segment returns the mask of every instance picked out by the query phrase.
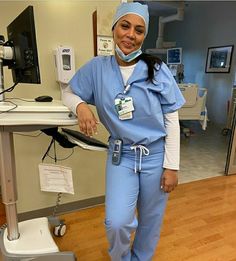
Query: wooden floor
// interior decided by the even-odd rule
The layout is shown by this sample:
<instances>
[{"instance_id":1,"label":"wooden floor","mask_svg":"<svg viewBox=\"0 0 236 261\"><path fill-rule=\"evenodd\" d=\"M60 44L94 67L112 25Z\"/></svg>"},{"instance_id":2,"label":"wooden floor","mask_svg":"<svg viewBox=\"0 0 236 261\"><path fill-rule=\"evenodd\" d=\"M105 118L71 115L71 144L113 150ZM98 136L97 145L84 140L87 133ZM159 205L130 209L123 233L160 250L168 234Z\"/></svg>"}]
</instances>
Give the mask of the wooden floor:
<instances>
[{"instance_id":1,"label":"wooden floor","mask_svg":"<svg viewBox=\"0 0 236 261\"><path fill-rule=\"evenodd\" d=\"M158 248L153 259L155 261L236 261L236 175L225 177L218 177L179 185L175 191L171 193L166 212L162 229L161 237ZM110 260L107 251L108 245L106 239L103 222L104 218L104 206L98 206L96 207L67 214L61 217L65 219L67 226L67 232L65 237L55 239L61 251L66 250L70 250L75 253L79 261L103 261Z\"/></svg>"}]
</instances>

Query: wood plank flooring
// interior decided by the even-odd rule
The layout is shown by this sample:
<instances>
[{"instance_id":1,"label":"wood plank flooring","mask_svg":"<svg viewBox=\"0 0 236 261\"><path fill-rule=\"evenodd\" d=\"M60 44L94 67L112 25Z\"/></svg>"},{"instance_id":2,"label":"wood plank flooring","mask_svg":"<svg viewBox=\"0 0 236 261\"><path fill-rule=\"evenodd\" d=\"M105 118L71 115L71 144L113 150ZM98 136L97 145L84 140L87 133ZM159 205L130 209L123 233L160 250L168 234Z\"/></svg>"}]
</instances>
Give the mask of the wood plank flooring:
<instances>
[{"instance_id":1,"label":"wood plank flooring","mask_svg":"<svg viewBox=\"0 0 236 261\"><path fill-rule=\"evenodd\" d=\"M158 248L153 259L155 261L236 261L236 175L225 177L225 176L207 179L179 185L175 191L170 194L162 229L161 237ZM104 206L103 205L66 214L61 217L66 221L67 228L67 232L64 237L55 239L61 251L73 251L76 255L79 261L106 261L110 260L107 252L108 245L105 234L103 222L104 218Z\"/></svg>"},{"instance_id":2,"label":"wood plank flooring","mask_svg":"<svg viewBox=\"0 0 236 261\"><path fill-rule=\"evenodd\" d=\"M226 177L218 177L179 185L175 191L170 194L159 245L153 260L156 261L236 261L236 176L230 176ZM69 214L64 215L68 229L68 233L62 238L56 239L61 250L73 250L80 261L105 261L110 259L107 253L108 245L106 239L103 223L104 217L104 205Z\"/></svg>"}]
</instances>

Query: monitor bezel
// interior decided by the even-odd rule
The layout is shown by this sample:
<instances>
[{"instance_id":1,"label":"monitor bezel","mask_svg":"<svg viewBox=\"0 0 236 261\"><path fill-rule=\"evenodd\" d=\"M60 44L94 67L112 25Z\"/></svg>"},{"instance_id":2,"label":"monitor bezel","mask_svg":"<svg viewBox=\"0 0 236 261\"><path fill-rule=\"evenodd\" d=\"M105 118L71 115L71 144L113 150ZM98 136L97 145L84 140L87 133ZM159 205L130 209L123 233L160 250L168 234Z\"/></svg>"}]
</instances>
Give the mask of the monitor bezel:
<instances>
[{"instance_id":1,"label":"monitor bezel","mask_svg":"<svg viewBox=\"0 0 236 261\"><path fill-rule=\"evenodd\" d=\"M12 70L12 75L14 83L24 83L39 84L41 83L38 54L36 35L33 6L29 6L23 10L7 27L8 40L6 44L7 45L13 48L14 55L13 60L7 62L8 68Z\"/></svg>"},{"instance_id":2,"label":"monitor bezel","mask_svg":"<svg viewBox=\"0 0 236 261\"><path fill-rule=\"evenodd\" d=\"M175 47L177 48L173 48L167 49L167 64L170 65L175 65L182 64L182 48L180 47ZM173 50L179 51L179 60L176 62L169 61L171 60L169 58L169 54L171 51L175 51Z\"/></svg>"}]
</instances>

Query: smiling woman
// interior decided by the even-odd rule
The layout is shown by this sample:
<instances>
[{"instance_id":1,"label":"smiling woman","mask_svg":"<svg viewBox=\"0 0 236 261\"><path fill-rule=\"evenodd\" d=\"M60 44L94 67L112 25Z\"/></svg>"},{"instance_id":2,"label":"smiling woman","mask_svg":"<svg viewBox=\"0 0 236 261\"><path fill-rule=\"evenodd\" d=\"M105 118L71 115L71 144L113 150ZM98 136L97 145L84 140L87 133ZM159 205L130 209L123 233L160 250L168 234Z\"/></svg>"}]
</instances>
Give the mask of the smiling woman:
<instances>
[{"instance_id":1,"label":"smiling woman","mask_svg":"<svg viewBox=\"0 0 236 261\"><path fill-rule=\"evenodd\" d=\"M126 12L126 8L128 8L128 5L121 5L117 10L112 24L113 36L115 45L116 55L119 64L125 66L135 64L135 58L139 56L142 52L141 47L145 38L147 34L148 30L149 17L147 8L145 9L141 9L137 12L131 11ZM136 9L138 9L140 5L136 4ZM127 64L127 62L131 62L131 64ZM124 13L128 13L125 16Z\"/></svg>"},{"instance_id":2,"label":"smiling woman","mask_svg":"<svg viewBox=\"0 0 236 261\"><path fill-rule=\"evenodd\" d=\"M115 55L95 57L78 70L63 93L63 102L77 114L80 130L87 135L91 136L97 132L98 121L87 103L95 105L100 119L110 134L106 173L106 211L105 226L109 243L109 254L113 260L138 260L147 261L152 259L160 234L160 229L168 195L177 185L178 180L177 173L179 166L179 126L177 110L183 105L184 101L178 86L167 66L158 58L142 53L141 47L148 32L149 15L147 6L136 2L134 3L124 3L119 6L113 20L112 29L115 46ZM130 235L136 230L134 242L130 250ZM135 216L137 207L138 217Z\"/></svg>"},{"instance_id":3,"label":"smiling woman","mask_svg":"<svg viewBox=\"0 0 236 261\"><path fill-rule=\"evenodd\" d=\"M118 63L121 65L131 65L137 63L134 59L140 55L142 53L141 48L142 45L145 37L145 30L146 32L144 20L140 17L140 16L132 14L128 14L120 19L114 26L113 29L113 35ZM128 64L127 63L127 62L132 62Z\"/></svg>"}]
</instances>

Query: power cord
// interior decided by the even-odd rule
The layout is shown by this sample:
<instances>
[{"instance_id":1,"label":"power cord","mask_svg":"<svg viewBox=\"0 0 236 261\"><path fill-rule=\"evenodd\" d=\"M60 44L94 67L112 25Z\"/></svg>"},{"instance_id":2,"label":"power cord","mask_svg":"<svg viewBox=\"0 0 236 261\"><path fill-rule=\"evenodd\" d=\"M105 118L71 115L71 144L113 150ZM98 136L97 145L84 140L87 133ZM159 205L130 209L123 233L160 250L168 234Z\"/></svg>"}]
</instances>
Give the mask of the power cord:
<instances>
[{"instance_id":1,"label":"power cord","mask_svg":"<svg viewBox=\"0 0 236 261\"><path fill-rule=\"evenodd\" d=\"M53 159L54 159L54 162L57 163L57 157L56 150L56 146L54 137L52 137L51 141L45 153L42 158L42 163L46 157L47 156L48 156ZM62 195L62 192L60 192L57 194L56 205L54 206L53 213L52 217L54 218L56 216L57 210L60 204ZM54 158L49 155L49 152L52 147L53 145L54 151Z\"/></svg>"},{"instance_id":2,"label":"power cord","mask_svg":"<svg viewBox=\"0 0 236 261\"><path fill-rule=\"evenodd\" d=\"M1 92L0 91L0 95L6 92L10 92L13 91L16 86L19 82L19 81L15 83L14 84L14 85L6 89Z\"/></svg>"},{"instance_id":3,"label":"power cord","mask_svg":"<svg viewBox=\"0 0 236 261\"><path fill-rule=\"evenodd\" d=\"M34 98L33 100L29 100L21 98L13 97L8 97L4 100L6 101L11 100L20 100L26 102L33 103L31 102L35 103L35 102Z\"/></svg>"},{"instance_id":4,"label":"power cord","mask_svg":"<svg viewBox=\"0 0 236 261\"><path fill-rule=\"evenodd\" d=\"M63 194L64 193L61 192L57 193L56 203L53 209L53 211L52 215L48 217L49 223L54 226L53 232L55 236L60 237L62 237L66 232L66 225L64 222L64 220L62 220L57 217L56 216L58 211L59 205L60 207L61 199ZM46 156L47 156L54 160L55 164L58 160L56 150L56 141L54 136L52 136L52 138L48 147L45 153L42 158L42 162L43 162ZM53 145L54 153L54 157L49 155L49 152L52 147ZM72 146L72 152L69 156L64 159L66 159L72 155L74 151L74 149Z\"/></svg>"},{"instance_id":5,"label":"power cord","mask_svg":"<svg viewBox=\"0 0 236 261\"><path fill-rule=\"evenodd\" d=\"M51 127L53 128L42 129L42 133L43 132L47 135L53 137L53 139L57 141L60 145L61 146L64 148L72 148L76 146L77 146L77 145L69 141L66 135L63 134L58 131L58 127Z\"/></svg>"},{"instance_id":6,"label":"power cord","mask_svg":"<svg viewBox=\"0 0 236 261\"><path fill-rule=\"evenodd\" d=\"M73 150L72 151L67 157L60 159L58 159L56 151L56 141L54 136L52 136L52 138L48 147L42 158L42 162L44 161L47 156L52 159L53 159L56 164L58 160L59 161L62 161L68 159L74 153L74 149L73 147L69 147ZM64 193L60 192L58 193L57 194L56 205L54 206L52 218L50 219L55 219L55 217L57 213L58 208L61 202L62 194ZM53 147L54 156L49 155L49 153L52 147ZM56 221L51 221L54 222ZM69 148L68 146L67 148Z\"/></svg>"},{"instance_id":7,"label":"power cord","mask_svg":"<svg viewBox=\"0 0 236 261\"><path fill-rule=\"evenodd\" d=\"M5 111L1 111L0 114L6 113L11 111L17 108L18 106L18 105L11 101L7 101L10 103L13 105L14 105L14 107L9 109Z\"/></svg>"},{"instance_id":8,"label":"power cord","mask_svg":"<svg viewBox=\"0 0 236 261\"><path fill-rule=\"evenodd\" d=\"M15 83L14 84L14 85L0 92L0 96L1 95L6 92L10 92L13 91L16 86L19 82L19 81ZM10 109L5 111L1 111L0 114L6 113L11 111L18 107L17 104L13 103L15 102L7 101L10 103L14 105L14 107Z\"/></svg>"},{"instance_id":9,"label":"power cord","mask_svg":"<svg viewBox=\"0 0 236 261\"><path fill-rule=\"evenodd\" d=\"M39 134L33 135L26 134L15 132L14 132L14 135L23 136L35 138L38 137L44 133L42 132L37 133Z\"/></svg>"},{"instance_id":10,"label":"power cord","mask_svg":"<svg viewBox=\"0 0 236 261\"><path fill-rule=\"evenodd\" d=\"M45 153L42 158L42 163L46 157L47 156L52 159L53 159L55 163L58 161L62 161L66 160L72 156L74 152L74 148L72 147L63 147L66 148L71 148L72 150L72 152L67 156L63 158L57 158L56 153L56 140L53 136L51 140L51 141ZM49 153L49 152L51 148L53 144L54 146L54 156L51 156ZM60 142L59 144L61 145Z\"/></svg>"},{"instance_id":11,"label":"power cord","mask_svg":"<svg viewBox=\"0 0 236 261\"><path fill-rule=\"evenodd\" d=\"M17 108L18 106L18 105L11 101L9 100L16 99L21 100L27 102L33 102L35 101L31 101L19 98L8 98L6 99L5 100L5 101L14 105L14 107L10 109L5 111L1 111L0 114L6 113L11 111ZM9 92L13 90L17 84L16 82L13 86L1 92L0 91L0 95L6 92Z\"/></svg>"}]
</instances>

